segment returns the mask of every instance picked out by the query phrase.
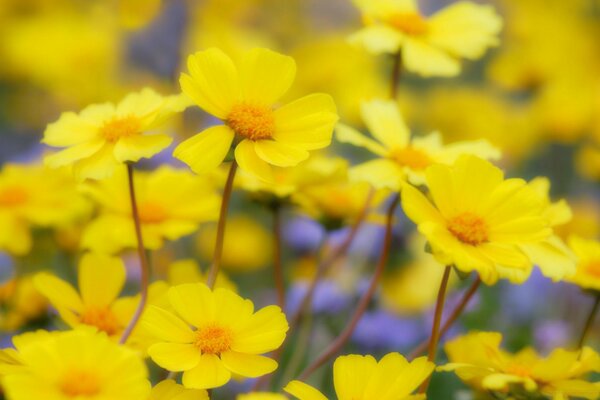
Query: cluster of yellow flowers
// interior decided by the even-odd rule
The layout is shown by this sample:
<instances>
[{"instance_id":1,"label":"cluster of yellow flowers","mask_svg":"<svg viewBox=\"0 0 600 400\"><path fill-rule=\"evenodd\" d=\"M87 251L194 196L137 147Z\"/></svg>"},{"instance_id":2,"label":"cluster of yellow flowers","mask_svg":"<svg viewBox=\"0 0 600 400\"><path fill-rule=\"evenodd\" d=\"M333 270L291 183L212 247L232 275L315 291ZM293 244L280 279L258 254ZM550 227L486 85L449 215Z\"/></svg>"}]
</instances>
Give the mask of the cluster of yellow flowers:
<instances>
[{"instance_id":1,"label":"cluster of yellow flowers","mask_svg":"<svg viewBox=\"0 0 600 400\"><path fill-rule=\"evenodd\" d=\"M564 232L574 215L566 201L551 199L549 178L526 179L507 177L500 165L507 150L487 135L450 141L438 130L426 135L414 134L397 89L405 71L426 78L459 76L463 61L481 59L491 47L499 46L503 20L493 6L459 0L428 16L414 0L352 0L364 23L345 39L352 47L339 54L337 69L321 77L320 66L296 60L262 46L243 52L196 44L203 49L187 57L187 71L179 76L180 93L163 96L148 87L124 95L121 101L87 105L78 112L64 112L44 129L42 143L48 146L43 164L6 164L0 172L0 249L14 258L18 275L0 286L0 330L26 330L12 337L12 346L0 350L0 385L8 400L196 400L224 398L218 388L236 386L237 400L326 400L333 393L341 400L413 400L426 398L433 372L452 371L481 399L600 399L600 383L589 376L600 371L600 354L585 344L600 303L600 242ZM556 348L547 357L528 347L514 354L500 348L501 333L473 331L445 342L446 363L436 355L439 343L480 285L523 284L537 268L554 282L568 282L590 292L597 300L576 349ZM80 77L66 71L73 65L40 45L40 55L51 60L46 71L38 71L19 45L47 25L60 24L48 41L61 41L66 47L94 43L98 58L87 58L88 48L74 52L92 78L97 67L99 80L110 80L116 66L107 54L115 49L116 36L94 32L91 22L105 27L103 10L81 22L69 10L39 21L17 21L0 29L16 33L0 50L11 55L12 67L49 90L81 84ZM364 222L384 227L385 233L353 314L329 346L316 354L300 344L312 335L309 309L319 284L336 271L349 287L359 286L357 273L343 268L352 244ZM405 356L395 351L376 357L356 354L341 355L380 286L383 307L407 314L418 314L435 304L431 333L423 348ZM341 244L321 244L323 256L297 275L308 276L308 288L295 310L286 306L286 278L293 274L283 267L281 221L286 210L299 210L330 230L347 226L347 235ZM528 75L518 67L518 57L533 57L528 47L506 49L489 73L510 86L538 85L546 92L532 106L557 137L572 137L581 127L579 118L551 121L546 105L561 97L553 93L581 82L550 83L557 57L545 54L530 64L537 68ZM381 281L393 247L392 231L405 216L416 228L410 240L416 258ZM161 1L121 1L118 17L122 28L139 29L160 13ZM270 294L250 300L246 288L224 273L257 270L271 263L274 282L250 282L277 292L277 305L272 305ZM291 87L295 81L327 91L329 79L338 79L346 62L360 70L349 75L358 82L345 93L298 93ZM388 97L354 91L371 86L374 59L388 57L392 64ZM273 238L251 219L229 215L230 204L246 199L253 218L266 210L273 219ZM443 318L448 288L471 278L472 286L450 316ZM508 34L516 35L514 24L524 24L522 35L531 35L535 24L549 24L547 14L530 23L507 13ZM357 163L326 151L334 140L369 158ZM214 12L233 13L251 0L229 10L225 1L216 6L210 1L200 19L209 25ZM200 113L211 125L191 136L182 120ZM332 364L333 373L318 390L309 379L320 366ZM55 267L57 256L77 265L74 271ZM89 87L79 100L98 95L97 88ZM314 70L314 82L301 73L303 67ZM356 49L367 49L367 57L354 59ZM88 33L75 41L69 29ZM59 256L47 250L48 243L60 248ZM208 268L202 269L196 257L208 260ZM324 56L337 57L323 44ZM269 382L277 371L280 385ZM198 232L197 247L189 237Z\"/></svg>"}]
</instances>

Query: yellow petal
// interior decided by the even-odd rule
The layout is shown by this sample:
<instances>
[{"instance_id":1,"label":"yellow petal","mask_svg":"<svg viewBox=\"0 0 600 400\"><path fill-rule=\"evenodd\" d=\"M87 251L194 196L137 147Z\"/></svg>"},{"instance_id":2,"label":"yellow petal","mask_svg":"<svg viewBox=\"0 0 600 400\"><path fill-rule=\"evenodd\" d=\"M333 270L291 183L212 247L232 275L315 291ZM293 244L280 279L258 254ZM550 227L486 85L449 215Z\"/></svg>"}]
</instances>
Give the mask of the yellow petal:
<instances>
[{"instance_id":1,"label":"yellow petal","mask_svg":"<svg viewBox=\"0 0 600 400\"><path fill-rule=\"evenodd\" d=\"M377 189L382 189L386 188L395 191L399 191L404 178L404 174L401 168L394 162L387 159L377 159L353 166L349 172L349 177L352 182L367 182Z\"/></svg>"},{"instance_id":2,"label":"yellow petal","mask_svg":"<svg viewBox=\"0 0 600 400\"><path fill-rule=\"evenodd\" d=\"M365 398L364 392L367 384L376 368L377 362L372 356L350 355L338 357L335 361L333 367L334 373L334 384L335 390L339 399L346 399Z\"/></svg>"},{"instance_id":3,"label":"yellow petal","mask_svg":"<svg viewBox=\"0 0 600 400\"><path fill-rule=\"evenodd\" d=\"M224 125L219 125L209 128L179 144L174 150L173 156L187 164L196 173L201 174L213 170L221 164L229 151L234 137L234 132L228 127Z\"/></svg>"},{"instance_id":4,"label":"yellow petal","mask_svg":"<svg viewBox=\"0 0 600 400\"><path fill-rule=\"evenodd\" d=\"M98 139L78 144L55 153L47 155L44 160L47 165L53 168L62 167L60 166L70 165L77 161L90 157L99 151L104 145L104 141Z\"/></svg>"},{"instance_id":5,"label":"yellow petal","mask_svg":"<svg viewBox=\"0 0 600 400\"><path fill-rule=\"evenodd\" d=\"M168 379L160 382L155 386L153 388L149 400L209 400L208 394L206 390L191 389L187 389L181 385L177 384L173 379Z\"/></svg>"},{"instance_id":6,"label":"yellow petal","mask_svg":"<svg viewBox=\"0 0 600 400\"><path fill-rule=\"evenodd\" d=\"M182 381L184 386L188 388L199 389L208 389L221 386L227 383L231 378L231 374L225 367L220 359L215 355L205 354L200 357L199 362L196 367L183 373Z\"/></svg>"},{"instance_id":7,"label":"yellow petal","mask_svg":"<svg viewBox=\"0 0 600 400\"><path fill-rule=\"evenodd\" d=\"M387 152L385 148L378 143L364 135L357 130L351 127L341 123L338 123L335 128L336 138L339 142L352 144L352 145L365 148L374 153L380 156L385 156Z\"/></svg>"},{"instance_id":8,"label":"yellow petal","mask_svg":"<svg viewBox=\"0 0 600 400\"><path fill-rule=\"evenodd\" d=\"M83 301L86 306L90 306L105 307L111 304L119 295L124 285L126 276L125 266L120 258L93 253L89 253L84 255L80 262L79 273L79 287Z\"/></svg>"},{"instance_id":9,"label":"yellow petal","mask_svg":"<svg viewBox=\"0 0 600 400\"><path fill-rule=\"evenodd\" d=\"M288 328L288 324L285 315L278 306L267 306L258 311L242 325L238 326L239 335L234 342L232 346L232 350L237 352L253 354L262 354L277 348L284 342Z\"/></svg>"},{"instance_id":10,"label":"yellow petal","mask_svg":"<svg viewBox=\"0 0 600 400\"><path fill-rule=\"evenodd\" d=\"M122 138L116 143L114 150L115 158L120 162L131 161L135 162L142 158L149 158L159 153L170 145L173 139L167 135L161 134L145 135L141 134Z\"/></svg>"},{"instance_id":11,"label":"yellow petal","mask_svg":"<svg viewBox=\"0 0 600 400\"><path fill-rule=\"evenodd\" d=\"M296 71L296 65L294 59L264 48L255 48L244 55L240 69L240 79L242 98L247 102L265 105L272 105L289 89L295 77Z\"/></svg>"},{"instance_id":12,"label":"yellow petal","mask_svg":"<svg viewBox=\"0 0 600 400\"><path fill-rule=\"evenodd\" d=\"M382 25L373 25L368 27L363 28L349 37L349 41L350 43L364 46L367 50L375 54L387 53L394 54L398 52L404 40L404 35L398 31Z\"/></svg>"},{"instance_id":13,"label":"yellow petal","mask_svg":"<svg viewBox=\"0 0 600 400\"><path fill-rule=\"evenodd\" d=\"M108 177L112 175L115 169L119 164L115 158L113 153L114 145L110 144L105 144L101 149L89 157L79 160L74 166L74 174L79 179L87 179L85 178L100 180Z\"/></svg>"},{"instance_id":14,"label":"yellow petal","mask_svg":"<svg viewBox=\"0 0 600 400\"><path fill-rule=\"evenodd\" d=\"M71 146L91 141L95 138L98 132L98 126L90 123L73 112L64 112L57 121L48 125L45 131L42 142L51 146L62 147Z\"/></svg>"},{"instance_id":15,"label":"yellow petal","mask_svg":"<svg viewBox=\"0 0 600 400\"><path fill-rule=\"evenodd\" d=\"M215 306L211 290L204 283L189 283L175 286L169 289L168 294L169 301L177 313L189 324L197 327L215 319Z\"/></svg>"},{"instance_id":16,"label":"yellow petal","mask_svg":"<svg viewBox=\"0 0 600 400\"><path fill-rule=\"evenodd\" d=\"M273 165L281 167L289 167L294 166L308 158L309 154L306 150L295 146L286 144L271 140L259 140L254 143L254 147L257 155L263 160Z\"/></svg>"},{"instance_id":17,"label":"yellow petal","mask_svg":"<svg viewBox=\"0 0 600 400\"><path fill-rule=\"evenodd\" d=\"M426 77L437 76L449 77L458 75L461 69L459 61L447 53L419 40L413 39L407 39L403 48L403 63L407 70L414 72Z\"/></svg>"},{"instance_id":18,"label":"yellow petal","mask_svg":"<svg viewBox=\"0 0 600 400\"><path fill-rule=\"evenodd\" d=\"M268 374L276 370L278 365L276 361L270 358L258 355L246 354L230 351L221 354L221 359L226 368L235 374L245 377L254 378Z\"/></svg>"},{"instance_id":19,"label":"yellow petal","mask_svg":"<svg viewBox=\"0 0 600 400\"><path fill-rule=\"evenodd\" d=\"M157 306L150 305L144 313L140 323L149 334L158 339L165 341L177 343L192 343L195 339L194 333L186 323L172 313Z\"/></svg>"},{"instance_id":20,"label":"yellow petal","mask_svg":"<svg viewBox=\"0 0 600 400\"><path fill-rule=\"evenodd\" d=\"M433 206L429 200L417 189L412 186L407 184L402 188L402 200L401 202L403 210L410 219L417 224L420 224L426 222L433 222L441 224L445 224L439 212Z\"/></svg>"},{"instance_id":21,"label":"yellow petal","mask_svg":"<svg viewBox=\"0 0 600 400\"><path fill-rule=\"evenodd\" d=\"M148 354L156 364L170 371L186 371L195 368L198 364L200 360L200 351L194 344L174 343L155 343L148 350Z\"/></svg>"},{"instance_id":22,"label":"yellow petal","mask_svg":"<svg viewBox=\"0 0 600 400\"><path fill-rule=\"evenodd\" d=\"M294 380L289 383L285 386L283 390L288 393L294 396L300 400L327 400L327 398L320 392L316 389L300 381Z\"/></svg>"},{"instance_id":23,"label":"yellow petal","mask_svg":"<svg viewBox=\"0 0 600 400\"><path fill-rule=\"evenodd\" d=\"M80 296L70 284L46 272L38 273L34 278L34 282L36 289L46 297L55 308L62 308L77 312L81 312L83 309L83 305Z\"/></svg>"},{"instance_id":24,"label":"yellow petal","mask_svg":"<svg viewBox=\"0 0 600 400\"><path fill-rule=\"evenodd\" d=\"M372 135L388 149L403 148L409 144L410 138L410 132L401 114L395 101L373 100L361 103L361 111L362 117Z\"/></svg>"},{"instance_id":25,"label":"yellow petal","mask_svg":"<svg viewBox=\"0 0 600 400\"><path fill-rule=\"evenodd\" d=\"M191 75L182 74L180 81L183 92L193 100L196 104L209 113L221 119L226 119L234 103L238 100L239 96L238 73L233 63L229 57L219 49L211 48L204 51L198 52L188 57L188 68Z\"/></svg>"},{"instance_id":26,"label":"yellow petal","mask_svg":"<svg viewBox=\"0 0 600 400\"><path fill-rule=\"evenodd\" d=\"M249 140L244 140L236 146L235 153L235 158L241 169L265 181L269 182L273 182L273 172L271 166L257 155L254 145L254 142Z\"/></svg>"}]
</instances>

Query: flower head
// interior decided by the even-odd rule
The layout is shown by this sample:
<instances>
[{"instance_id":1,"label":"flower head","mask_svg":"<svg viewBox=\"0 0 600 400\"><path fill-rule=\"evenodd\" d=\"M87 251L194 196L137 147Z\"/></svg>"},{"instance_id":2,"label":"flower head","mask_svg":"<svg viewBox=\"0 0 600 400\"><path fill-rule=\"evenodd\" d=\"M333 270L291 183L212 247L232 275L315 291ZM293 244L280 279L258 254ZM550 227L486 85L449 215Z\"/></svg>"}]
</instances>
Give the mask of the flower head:
<instances>
[{"instance_id":1,"label":"flower head","mask_svg":"<svg viewBox=\"0 0 600 400\"><path fill-rule=\"evenodd\" d=\"M577 236L572 236L569 240L569 245L577 257L577 265L575 273L571 276L567 277L566 280L575 284L585 289L595 290L600 292L600 242L593 240L587 240Z\"/></svg>"},{"instance_id":2,"label":"flower head","mask_svg":"<svg viewBox=\"0 0 600 400\"><path fill-rule=\"evenodd\" d=\"M163 381L162 381L153 387L148 400L210 400L206 390L198 389L188 389L178 384L173 379L168 379Z\"/></svg>"},{"instance_id":3,"label":"flower head","mask_svg":"<svg viewBox=\"0 0 600 400\"><path fill-rule=\"evenodd\" d=\"M217 167L225 158L235 138L235 159L242 169L268 181L273 181L271 166L287 167L294 166L308 157L308 151L325 147L330 143L333 126L337 120L336 108L330 96L323 94L312 94L280 107L276 107L277 101L287 92L295 77L296 65L293 59L266 49L257 48L245 54L240 65L236 66L228 56L215 47L190 56L188 60L189 75L183 74L180 81L183 90L199 107L223 121L223 125L214 126L183 142L174 150L174 156L187 164L196 172L201 173Z\"/></svg>"},{"instance_id":4,"label":"flower head","mask_svg":"<svg viewBox=\"0 0 600 400\"><path fill-rule=\"evenodd\" d=\"M149 308L143 318L142 323L146 331L154 335L158 341L148 349L149 356L160 366L171 371L183 371L183 385L188 388L205 389L221 386L228 382L233 374L243 377L258 377L274 371L277 367L277 362L262 355L279 347L284 341L288 326L285 316L277 306L268 306L255 312L253 303L240 297L231 291L218 288L212 292L206 285L199 283L191 283L172 287L167 294L174 313L155 306Z\"/></svg>"},{"instance_id":5,"label":"flower head","mask_svg":"<svg viewBox=\"0 0 600 400\"><path fill-rule=\"evenodd\" d=\"M409 362L399 353L389 353L378 362L371 356L350 355L338 357L334 364L334 384L336 393L339 400L368 400L372 399L391 400L407 400L415 398L411 393L430 375L434 368L434 364L428 361L424 356ZM300 381L292 381L283 389L287 392L301 400L328 400L325 396L316 389Z\"/></svg>"},{"instance_id":6,"label":"flower head","mask_svg":"<svg viewBox=\"0 0 600 400\"><path fill-rule=\"evenodd\" d=\"M260 392L252 392L250 393L241 394L237 396L236 400L287 400L288 398L284 395L278 393Z\"/></svg>"}]
</instances>

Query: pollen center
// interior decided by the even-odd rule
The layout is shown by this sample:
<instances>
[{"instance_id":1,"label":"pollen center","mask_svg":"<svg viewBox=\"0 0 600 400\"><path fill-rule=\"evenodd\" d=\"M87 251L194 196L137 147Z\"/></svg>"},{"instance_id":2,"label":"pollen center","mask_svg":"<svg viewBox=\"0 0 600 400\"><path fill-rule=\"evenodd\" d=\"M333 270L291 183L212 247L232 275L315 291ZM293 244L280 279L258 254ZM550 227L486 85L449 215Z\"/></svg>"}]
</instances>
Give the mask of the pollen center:
<instances>
[{"instance_id":1,"label":"pollen center","mask_svg":"<svg viewBox=\"0 0 600 400\"><path fill-rule=\"evenodd\" d=\"M390 157L395 161L402 166L408 167L414 170L423 170L432 164L432 161L428 154L421 150L410 146L405 148L393 150Z\"/></svg>"},{"instance_id":2,"label":"pollen center","mask_svg":"<svg viewBox=\"0 0 600 400\"><path fill-rule=\"evenodd\" d=\"M133 116L128 116L120 118L115 118L109 121L105 122L100 131L102 137L109 142L114 143L122 138L133 136L140 133L141 127L139 119Z\"/></svg>"},{"instance_id":3,"label":"pollen center","mask_svg":"<svg viewBox=\"0 0 600 400\"><path fill-rule=\"evenodd\" d=\"M93 326L104 332L110 336L118 333L121 329L121 325L112 311L107 308L88 308L80 315L80 322L86 325Z\"/></svg>"},{"instance_id":4,"label":"pollen center","mask_svg":"<svg viewBox=\"0 0 600 400\"><path fill-rule=\"evenodd\" d=\"M233 107L226 120L226 124L237 134L247 139L256 140L268 139L272 137L275 132L275 120L273 111L270 107L245 103L239 103Z\"/></svg>"},{"instance_id":5,"label":"pollen center","mask_svg":"<svg viewBox=\"0 0 600 400\"><path fill-rule=\"evenodd\" d=\"M447 228L458 240L466 244L475 246L487 242L489 238L489 234L487 224L481 217L469 212L465 212L449 220Z\"/></svg>"},{"instance_id":6,"label":"pollen center","mask_svg":"<svg viewBox=\"0 0 600 400\"><path fill-rule=\"evenodd\" d=\"M585 270L588 274L597 278L600 278L600 260L591 260L593 261L589 261L585 267Z\"/></svg>"},{"instance_id":7,"label":"pollen center","mask_svg":"<svg viewBox=\"0 0 600 400\"><path fill-rule=\"evenodd\" d=\"M386 22L394 28L406 34L411 35L422 35L428 32L428 27L427 22L420 14L414 13L397 13L387 18Z\"/></svg>"},{"instance_id":8,"label":"pollen center","mask_svg":"<svg viewBox=\"0 0 600 400\"><path fill-rule=\"evenodd\" d=\"M12 207L24 204L28 200L29 196L28 192L24 188L14 185L16 186L10 186L0 189L0 206L5 207Z\"/></svg>"},{"instance_id":9,"label":"pollen center","mask_svg":"<svg viewBox=\"0 0 600 400\"><path fill-rule=\"evenodd\" d=\"M67 397L78 398L82 398L79 396L84 396L89 397L97 395L100 393L100 383L97 376L87 371L73 370L67 372L63 377L59 384L61 392Z\"/></svg>"},{"instance_id":10,"label":"pollen center","mask_svg":"<svg viewBox=\"0 0 600 400\"><path fill-rule=\"evenodd\" d=\"M218 354L227 351L231 348L233 337L231 330L224 327L213 325L212 325L197 329L196 334L196 338L194 343L200 350L202 354Z\"/></svg>"},{"instance_id":11,"label":"pollen center","mask_svg":"<svg viewBox=\"0 0 600 400\"><path fill-rule=\"evenodd\" d=\"M167 213L165 209L162 205L150 202L140 203L138 211L141 223L151 224L156 223L160 223L167 219Z\"/></svg>"},{"instance_id":12,"label":"pollen center","mask_svg":"<svg viewBox=\"0 0 600 400\"><path fill-rule=\"evenodd\" d=\"M525 378L531 376L531 372L529 368L526 366L519 364L511 364L506 370L507 373L521 377Z\"/></svg>"}]
</instances>

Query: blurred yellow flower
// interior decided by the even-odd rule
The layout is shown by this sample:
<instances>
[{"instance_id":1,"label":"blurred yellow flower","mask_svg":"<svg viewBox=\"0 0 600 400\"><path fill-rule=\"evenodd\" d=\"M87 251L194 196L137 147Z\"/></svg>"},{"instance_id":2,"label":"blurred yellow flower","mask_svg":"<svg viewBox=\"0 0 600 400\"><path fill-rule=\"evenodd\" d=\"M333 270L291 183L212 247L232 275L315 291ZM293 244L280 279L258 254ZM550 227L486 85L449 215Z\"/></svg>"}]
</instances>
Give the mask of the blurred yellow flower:
<instances>
[{"instance_id":1,"label":"blurred yellow flower","mask_svg":"<svg viewBox=\"0 0 600 400\"><path fill-rule=\"evenodd\" d=\"M150 22L159 12L162 4L162 0L121 0L118 4L119 18L121 25L129 29L133 29L133 30L142 28Z\"/></svg>"},{"instance_id":2,"label":"blurred yellow flower","mask_svg":"<svg viewBox=\"0 0 600 400\"><path fill-rule=\"evenodd\" d=\"M8 280L0 285L0 307L2 311L0 313L0 329L4 331L13 331L18 329L27 323L46 314L48 303L46 299L35 287L33 283L33 279L31 275L23 275Z\"/></svg>"},{"instance_id":3,"label":"blurred yellow flower","mask_svg":"<svg viewBox=\"0 0 600 400\"><path fill-rule=\"evenodd\" d=\"M277 367L277 361L261 355L276 349L283 343L288 327L286 319L280 308L276 306L268 306L255 312L253 303L225 289L216 289L212 291L203 283L177 285L169 289L168 296L176 314L153 305L147 310L141 322L147 331L152 333L159 340L149 348L148 354L158 365L170 371L183 371L182 383L186 388L206 389L222 386L228 382L233 374L242 377L258 377L274 371Z\"/></svg>"},{"instance_id":4,"label":"blurred yellow flower","mask_svg":"<svg viewBox=\"0 0 600 400\"><path fill-rule=\"evenodd\" d=\"M395 102L378 100L363 103L361 108L362 116L370 132L376 140L372 140L356 130L343 124L338 124L336 131L336 136L339 141L366 148L380 157L354 167L351 172L351 179L370 182L375 188L387 188L398 192L406 174L409 181L414 184L424 184L424 172L430 165L438 163L451 164L460 156L464 154L473 154L488 159L500 159L500 151L493 147L485 140L469 142L458 142L444 146L439 133L435 132L427 136L411 138L411 134Z\"/></svg>"},{"instance_id":5,"label":"blurred yellow flower","mask_svg":"<svg viewBox=\"0 0 600 400\"><path fill-rule=\"evenodd\" d=\"M589 195L582 197L569 199L569 204L572 211L572 219L565 224L555 227L555 230L562 239L567 239L574 235L579 236L585 239L592 239L600 236L600 206L594 197Z\"/></svg>"},{"instance_id":6,"label":"blurred yellow flower","mask_svg":"<svg viewBox=\"0 0 600 400\"><path fill-rule=\"evenodd\" d=\"M576 270L574 275L567 277L566 280L579 286L585 289L589 289L600 292L600 242L593 240L589 240L576 236L572 236L569 240L569 245L577 257L578 261Z\"/></svg>"},{"instance_id":7,"label":"blurred yellow flower","mask_svg":"<svg viewBox=\"0 0 600 400\"><path fill-rule=\"evenodd\" d=\"M461 68L460 59L464 58L474 60L482 57L486 49L499 43L498 35L502 26L502 21L492 6L486 6L466 1L460 1L441 10L428 18L420 12L416 0L353 0L361 12L366 26L350 37L350 42L362 44L373 53L401 53L403 65L408 70L424 76L454 76L460 73Z\"/></svg>"},{"instance_id":8,"label":"blurred yellow flower","mask_svg":"<svg viewBox=\"0 0 600 400\"><path fill-rule=\"evenodd\" d=\"M426 237L437 260L444 265L453 265L465 272L477 271L484 283L493 285L499 277L499 269L531 270L532 261L522 250L521 245L543 242L551 236L550 222L544 214L545 208L541 198L526 182L520 179L505 179L502 171L487 161L471 156L461 156L453 166L433 165L426 170L426 179L433 202L414 187L405 184L402 191L402 205L408 217L416 223L420 232Z\"/></svg>"},{"instance_id":9,"label":"blurred yellow flower","mask_svg":"<svg viewBox=\"0 0 600 400\"><path fill-rule=\"evenodd\" d=\"M533 348L526 348L515 354L511 354L501 349L502 334L493 332L473 332L450 341L444 346L450 363L437 368L444 371L454 371L462 380L480 390L508 394L518 393L520 389L532 394L547 396L555 400L565 400L573 398L597 399L600 395L600 385L588 382L584 379L587 374L600 371L600 356L592 349L588 347L575 351L568 351L560 348L553 351L546 357L539 356Z\"/></svg>"},{"instance_id":10,"label":"blurred yellow flower","mask_svg":"<svg viewBox=\"0 0 600 400\"><path fill-rule=\"evenodd\" d=\"M149 249L157 249L163 246L164 240L176 240L195 231L200 223L217 219L220 197L210 182L183 169L177 169L167 166L162 166L151 172L137 172L135 182L135 190L144 244ZM125 168L121 168L114 176L106 180L86 183L85 189L92 199L96 201L100 208L100 214L83 230L82 245L85 249L112 254L128 248L135 248L137 244L132 218L127 178Z\"/></svg>"},{"instance_id":11,"label":"blurred yellow flower","mask_svg":"<svg viewBox=\"0 0 600 400\"><path fill-rule=\"evenodd\" d=\"M142 158L150 158L170 145L172 138L162 133L149 134L149 132L160 128L170 116L186 108L189 102L182 95L162 97L151 89L146 88L139 92L130 94L117 104L107 103L90 105L78 114L71 112L63 113L57 121L49 125L44 133L43 143L54 147L65 148L57 153L47 156L45 160L47 164L53 167L73 165L76 176L81 179L89 178L100 179L111 176L118 165L127 162L135 162Z\"/></svg>"},{"instance_id":12,"label":"blurred yellow flower","mask_svg":"<svg viewBox=\"0 0 600 400\"><path fill-rule=\"evenodd\" d=\"M95 333L85 330L70 331L36 336L17 347L19 360L22 364L22 368L3 377L2 382L8 398L15 400L45 399L64 400L102 398L114 400L148 400L150 385L147 379L148 372L142 360L134 351L112 342L102 333Z\"/></svg>"},{"instance_id":13,"label":"blurred yellow flower","mask_svg":"<svg viewBox=\"0 0 600 400\"><path fill-rule=\"evenodd\" d=\"M177 285L185 283L193 283L206 282L208 273L203 271L195 260L191 259L183 259L171 263L168 268L168 283L171 285ZM231 281L223 271L220 271L216 279L215 286L217 288L221 288L236 292L237 292L237 287L235 283Z\"/></svg>"},{"instance_id":14,"label":"blurred yellow flower","mask_svg":"<svg viewBox=\"0 0 600 400\"><path fill-rule=\"evenodd\" d=\"M338 357L334 363L333 372L333 379L336 393L339 400L360 399L382 399L407 400L421 398L411 394L430 375L434 368L434 364L428 361L424 356L409 362L400 353L388 353L379 362L372 356L351 355ZM315 388L299 381L292 381L283 390L301 400L328 400L325 396Z\"/></svg>"},{"instance_id":15,"label":"blurred yellow flower","mask_svg":"<svg viewBox=\"0 0 600 400\"><path fill-rule=\"evenodd\" d=\"M233 143L235 147L235 158L242 169L268 181L273 180L271 165L282 167L294 166L309 156L308 151L325 147L330 144L333 126L337 120L336 108L330 96L323 94L311 94L279 108L273 106L292 84L296 71L296 65L293 59L266 49L257 48L246 53L238 69L228 56L215 47L189 56L188 68L191 75L183 74L180 80L183 91L202 109L222 120L224 124L211 127L183 142L175 149L174 156L187 164L198 174L215 168L223 162Z\"/></svg>"},{"instance_id":16,"label":"blurred yellow flower","mask_svg":"<svg viewBox=\"0 0 600 400\"><path fill-rule=\"evenodd\" d=\"M173 379L168 379L160 382L155 386L153 387L148 400L210 400L206 390L198 389L187 389L181 385L177 384Z\"/></svg>"},{"instance_id":17,"label":"blurred yellow flower","mask_svg":"<svg viewBox=\"0 0 600 400\"><path fill-rule=\"evenodd\" d=\"M258 392L253 392L251 393L241 394L236 397L236 400L287 400L288 398L284 395L278 393Z\"/></svg>"},{"instance_id":18,"label":"blurred yellow flower","mask_svg":"<svg viewBox=\"0 0 600 400\"><path fill-rule=\"evenodd\" d=\"M72 177L64 170L52 170L36 165L6 164L0 172L0 230L0 249L16 255L24 255L30 251L32 244L31 228L38 227L65 227L72 223L83 220L91 210L89 202L77 192L76 184Z\"/></svg>"}]
</instances>

